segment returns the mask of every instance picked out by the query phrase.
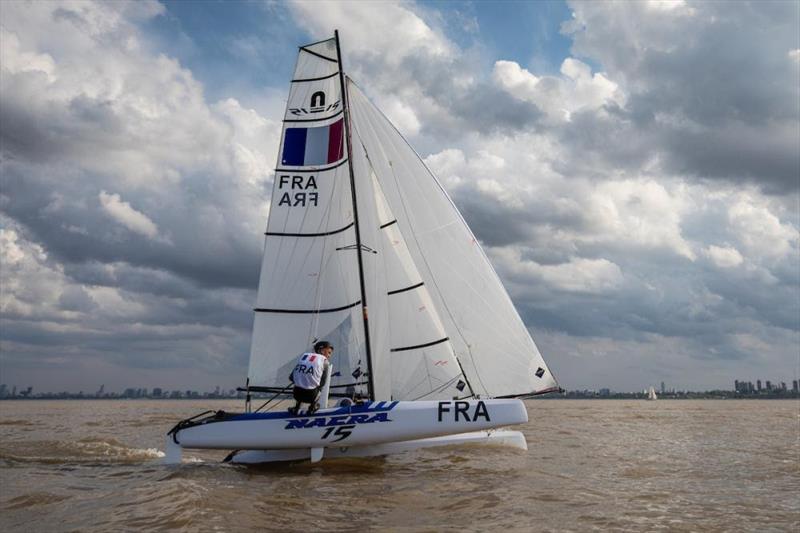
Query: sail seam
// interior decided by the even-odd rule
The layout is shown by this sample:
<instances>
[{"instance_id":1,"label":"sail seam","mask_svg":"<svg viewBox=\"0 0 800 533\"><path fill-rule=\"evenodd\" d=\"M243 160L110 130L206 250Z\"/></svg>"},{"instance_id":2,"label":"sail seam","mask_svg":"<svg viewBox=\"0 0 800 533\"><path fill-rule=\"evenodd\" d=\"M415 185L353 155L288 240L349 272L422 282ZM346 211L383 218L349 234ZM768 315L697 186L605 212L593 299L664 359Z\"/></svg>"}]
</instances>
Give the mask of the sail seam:
<instances>
[{"instance_id":1,"label":"sail seam","mask_svg":"<svg viewBox=\"0 0 800 533\"><path fill-rule=\"evenodd\" d=\"M337 234L345 231L355 225L352 221L351 223L344 227L334 230L326 232L316 233L295 233L273 232L265 232L265 236L297 237L316 237L327 236Z\"/></svg>"},{"instance_id":2,"label":"sail seam","mask_svg":"<svg viewBox=\"0 0 800 533\"><path fill-rule=\"evenodd\" d=\"M283 123L298 123L317 122L331 119L336 117L342 114L343 110L339 111L326 117L319 118L305 119L283 119Z\"/></svg>"},{"instance_id":3,"label":"sail seam","mask_svg":"<svg viewBox=\"0 0 800 533\"><path fill-rule=\"evenodd\" d=\"M341 161L331 166L326 167L322 167L314 169L300 169L276 168L274 172L321 172L331 170L337 168L342 165L346 163L349 159L345 158Z\"/></svg>"},{"instance_id":4,"label":"sail seam","mask_svg":"<svg viewBox=\"0 0 800 533\"><path fill-rule=\"evenodd\" d=\"M397 219L395 219L391 221L384 224L380 225L380 229L385 229L385 228L395 224L397 223Z\"/></svg>"},{"instance_id":5,"label":"sail seam","mask_svg":"<svg viewBox=\"0 0 800 533\"><path fill-rule=\"evenodd\" d=\"M291 81L292 83L303 82L319 81L331 78L338 75L338 71L334 73L326 76L325 76L313 78L297 79L292 79Z\"/></svg>"},{"instance_id":6,"label":"sail seam","mask_svg":"<svg viewBox=\"0 0 800 533\"><path fill-rule=\"evenodd\" d=\"M338 63L338 60L329 58L329 57L323 55L310 50L304 47L300 47L300 50L325 60Z\"/></svg>"},{"instance_id":7,"label":"sail seam","mask_svg":"<svg viewBox=\"0 0 800 533\"><path fill-rule=\"evenodd\" d=\"M415 289L424 285L424 282L419 282L417 284L403 288L394 290L387 292L387 295L392 295L396 294L401 293Z\"/></svg>"},{"instance_id":8,"label":"sail seam","mask_svg":"<svg viewBox=\"0 0 800 533\"><path fill-rule=\"evenodd\" d=\"M390 349L390 352L396 352L405 351L423 348L435 345L449 341L449 337L444 337L444 338L434 341L423 344L404 347Z\"/></svg>"},{"instance_id":9,"label":"sail seam","mask_svg":"<svg viewBox=\"0 0 800 533\"><path fill-rule=\"evenodd\" d=\"M304 309L284 309L262 308L255 308L254 312L271 313L301 314L318 314L336 312L346 310L361 304L361 299L351 304L335 308L303 310Z\"/></svg>"}]
</instances>

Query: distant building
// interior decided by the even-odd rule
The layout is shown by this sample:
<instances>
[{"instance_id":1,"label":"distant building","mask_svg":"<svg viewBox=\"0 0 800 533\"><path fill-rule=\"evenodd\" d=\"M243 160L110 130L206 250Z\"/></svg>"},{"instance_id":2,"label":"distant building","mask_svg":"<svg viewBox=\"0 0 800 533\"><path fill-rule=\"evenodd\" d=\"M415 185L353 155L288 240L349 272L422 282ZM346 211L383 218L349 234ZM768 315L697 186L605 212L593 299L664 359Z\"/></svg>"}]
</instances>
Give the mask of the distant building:
<instances>
[{"instance_id":1,"label":"distant building","mask_svg":"<svg viewBox=\"0 0 800 533\"><path fill-rule=\"evenodd\" d=\"M792 384L793 386L792 388L793 392L798 393L799 391L799 385L798 380L793 380Z\"/></svg>"},{"instance_id":2,"label":"distant building","mask_svg":"<svg viewBox=\"0 0 800 533\"><path fill-rule=\"evenodd\" d=\"M661 381L661 393L662 395L666 393L666 390L664 381Z\"/></svg>"},{"instance_id":3,"label":"distant building","mask_svg":"<svg viewBox=\"0 0 800 533\"><path fill-rule=\"evenodd\" d=\"M772 391L772 385L770 380L766 380L766 390L768 391Z\"/></svg>"},{"instance_id":4,"label":"distant building","mask_svg":"<svg viewBox=\"0 0 800 533\"><path fill-rule=\"evenodd\" d=\"M600 389L599 390L599 395L602 396L610 396L610 389L608 388L602 388Z\"/></svg>"},{"instance_id":5,"label":"distant building","mask_svg":"<svg viewBox=\"0 0 800 533\"><path fill-rule=\"evenodd\" d=\"M760 392L762 391L762 383L760 379L758 379L757 382L757 391Z\"/></svg>"},{"instance_id":6,"label":"distant building","mask_svg":"<svg viewBox=\"0 0 800 533\"><path fill-rule=\"evenodd\" d=\"M154 387L152 392L152 396L155 398L161 398L162 394L162 389L158 387Z\"/></svg>"}]
</instances>

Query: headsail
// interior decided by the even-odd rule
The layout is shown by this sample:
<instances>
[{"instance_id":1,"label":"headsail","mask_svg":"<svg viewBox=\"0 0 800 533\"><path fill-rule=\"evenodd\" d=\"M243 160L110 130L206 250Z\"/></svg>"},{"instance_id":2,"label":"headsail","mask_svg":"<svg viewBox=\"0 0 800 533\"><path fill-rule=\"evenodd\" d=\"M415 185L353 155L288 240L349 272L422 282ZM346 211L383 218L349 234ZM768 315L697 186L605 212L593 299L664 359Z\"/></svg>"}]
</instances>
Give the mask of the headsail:
<instances>
[{"instance_id":1,"label":"headsail","mask_svg":"<svg viewBox=\"0 0 800 533\"><path fill-rule=\"evenodd\" d=\"M418 269L444 325L445 330L474 393L483 396L507 396L531 394L558 387L483 250L440 183L390 122L366 97L352 81L348 81L348 95L354 135L353 143L362 143L399 228L403 235L412 259Z\"/></svg>"}]
</instances>

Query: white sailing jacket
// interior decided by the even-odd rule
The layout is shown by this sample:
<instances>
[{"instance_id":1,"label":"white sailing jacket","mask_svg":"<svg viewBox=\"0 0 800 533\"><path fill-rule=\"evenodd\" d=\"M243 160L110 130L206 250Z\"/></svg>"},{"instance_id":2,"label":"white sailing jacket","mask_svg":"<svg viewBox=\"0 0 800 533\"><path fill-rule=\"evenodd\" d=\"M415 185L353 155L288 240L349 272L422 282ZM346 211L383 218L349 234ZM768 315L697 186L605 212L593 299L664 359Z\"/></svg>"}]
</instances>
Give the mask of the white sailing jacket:
<instances>
[{"instance_id":1,"label":"white sailing jacket","mask_svg":"<svg viewBox=\"0 0 800 533\"><path fill-rule=\"evenodd\" d=\"M304 353L300 358L292 373L292 380L295 386L305 389L315 389L321 385L326 366L329 364L327 358L322 355L314 353Z\"/></svg>"}]
</instances>

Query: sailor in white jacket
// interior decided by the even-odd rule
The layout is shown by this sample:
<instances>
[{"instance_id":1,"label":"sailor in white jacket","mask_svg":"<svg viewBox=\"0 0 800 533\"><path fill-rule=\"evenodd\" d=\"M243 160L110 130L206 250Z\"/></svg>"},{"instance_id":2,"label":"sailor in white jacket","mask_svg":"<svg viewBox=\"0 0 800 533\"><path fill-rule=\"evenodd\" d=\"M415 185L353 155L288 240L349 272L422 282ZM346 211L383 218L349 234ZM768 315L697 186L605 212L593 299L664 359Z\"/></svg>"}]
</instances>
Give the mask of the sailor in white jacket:
<instances>
[{"instance_id":1,"label":"sailor in white jacket","mask_svg":"<svg viewBox=\"0 0 800 533\"><path fill-rule=\"evenodd\" d=\"M296 415L302 403L310 403L308 414L311 414L319 408L317 400L320 391L325 384L326 370L330 364L328 360L334 349L331 343L327 341L319 341L314 346L314 353L303 353L290 376L290 380L294 383L293 394L296 404L289 412Z\"/></svg>"}]
</instances>

